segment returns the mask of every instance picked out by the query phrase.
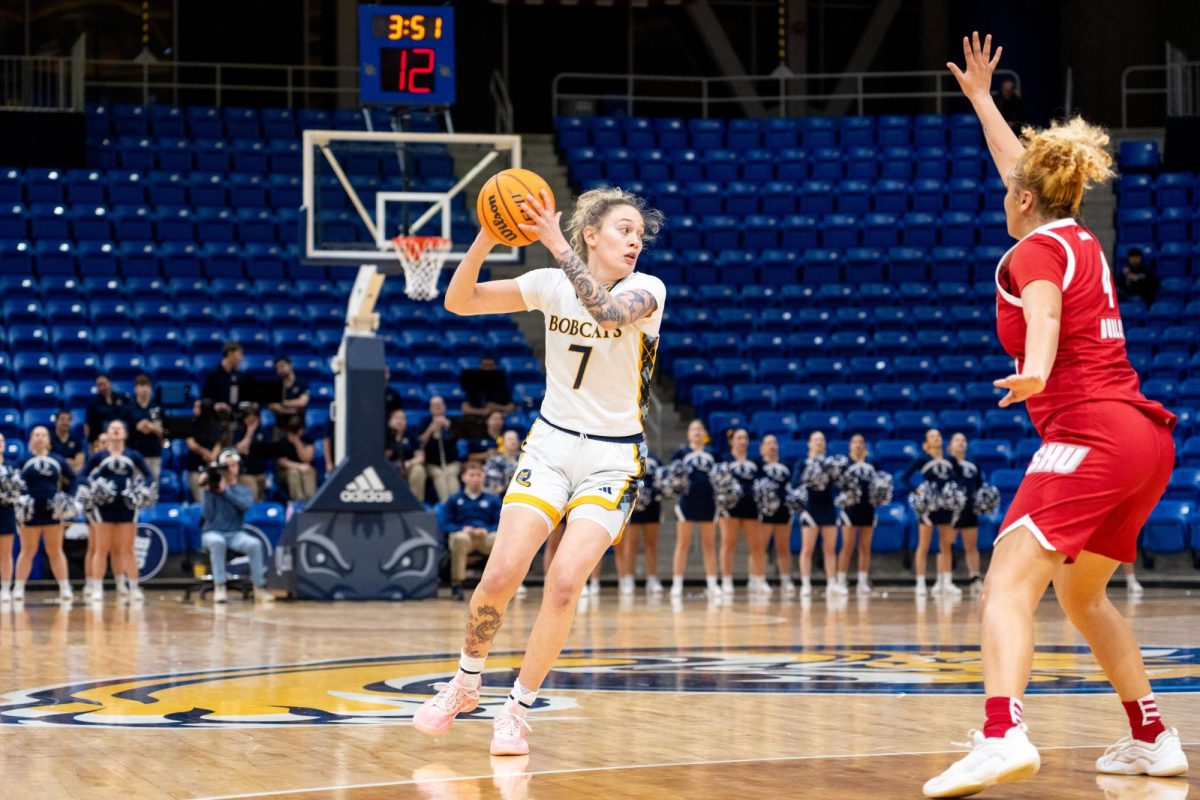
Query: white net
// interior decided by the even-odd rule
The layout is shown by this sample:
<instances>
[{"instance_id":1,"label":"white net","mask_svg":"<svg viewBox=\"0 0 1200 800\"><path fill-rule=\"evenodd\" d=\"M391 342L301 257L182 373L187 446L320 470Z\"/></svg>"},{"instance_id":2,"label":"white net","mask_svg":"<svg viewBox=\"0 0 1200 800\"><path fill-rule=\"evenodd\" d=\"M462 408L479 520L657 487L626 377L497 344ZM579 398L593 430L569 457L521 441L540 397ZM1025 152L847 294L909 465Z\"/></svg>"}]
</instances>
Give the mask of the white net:
<instances>
[{"instance_id":1,"label":"white net","mask_svg":"<svg viewBox=\"0 0 1200 800\"><path fill-rule=\"evenodd\" d=\"M448 238L428 236L400 236L392 239L396 255L405 273L405 295L411 299L422 301L432 300L438 296L437 282L443 265L451 250L452 242Z\"/></svg>"}]
</instances>

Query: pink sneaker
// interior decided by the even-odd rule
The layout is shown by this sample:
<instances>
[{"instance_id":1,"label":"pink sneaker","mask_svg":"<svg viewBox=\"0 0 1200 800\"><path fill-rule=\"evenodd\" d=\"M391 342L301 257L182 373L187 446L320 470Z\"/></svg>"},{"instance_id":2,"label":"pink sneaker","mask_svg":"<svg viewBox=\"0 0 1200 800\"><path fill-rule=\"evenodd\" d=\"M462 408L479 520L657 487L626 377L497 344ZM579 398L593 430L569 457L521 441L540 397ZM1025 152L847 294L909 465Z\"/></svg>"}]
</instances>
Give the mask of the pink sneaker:
<instances>
[{"instance_id":1,"label":"pink sneaker","mask_svg":"<svg viewBox=\"0 0 1200 800\"><path fill-rule=\"evenodd\" d=\"M437 695L423 703L414 715L413 724L418 731L430 735L440 735L448 731L459 713L465 713L475 710L479 703L479 690L465 687L452 681L434 684L434 688L439 690Z\"/></svg>"},{"instance_id":2,"label":"pink sneaker","mask_svg":"<svg viewBox=\"0 0 1200 800\"><path fill-rule=\"evenodd\" d=\"M529 754L529 745L525 737L525 731L532 730L522 714L511 709L507 703L503 710L496 715L493 722L494 730L490 750L491 756L521 756Z\"/></svg>"}]
</instances>

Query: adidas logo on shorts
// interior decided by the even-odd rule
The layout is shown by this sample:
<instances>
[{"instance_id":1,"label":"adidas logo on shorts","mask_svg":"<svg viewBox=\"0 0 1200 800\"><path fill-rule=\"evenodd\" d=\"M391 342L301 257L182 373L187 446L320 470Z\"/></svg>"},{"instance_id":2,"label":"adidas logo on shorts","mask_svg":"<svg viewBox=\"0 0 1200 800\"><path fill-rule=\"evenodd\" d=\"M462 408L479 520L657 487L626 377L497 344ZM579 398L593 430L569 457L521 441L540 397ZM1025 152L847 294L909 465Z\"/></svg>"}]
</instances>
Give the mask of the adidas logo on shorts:
<instances>
[{"instance_id":1,"label":"adidas logo on shorts","mask_svg":"<svg viewBox=\"0 0 1200 800\"><path fill-rule=\"evenodd\" d=\"M339 498L342 502L351 503L391 503L394 499L393 493L385 488L378 474L373 467L367 467L339 493Z\"/></svg>"}]
</instances>

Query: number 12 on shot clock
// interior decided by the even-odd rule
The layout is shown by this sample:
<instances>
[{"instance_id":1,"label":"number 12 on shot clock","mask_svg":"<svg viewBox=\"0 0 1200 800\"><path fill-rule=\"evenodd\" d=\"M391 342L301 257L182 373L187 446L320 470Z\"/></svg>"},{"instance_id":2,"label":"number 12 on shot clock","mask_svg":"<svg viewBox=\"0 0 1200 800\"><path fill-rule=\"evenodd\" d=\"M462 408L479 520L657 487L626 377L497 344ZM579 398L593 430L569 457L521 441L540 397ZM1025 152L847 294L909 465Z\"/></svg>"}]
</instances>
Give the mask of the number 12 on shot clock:
<instances>
[{"instance_id":1,"label":"number 12 on shot clock","mask_svg":"<svg viewBox=\"0 0 1200 800\"><path fill-rule=\"evenodd\" d=\"M360 5L359 10L360 77L360 99L363 104L396 104L449 105L455 101L454 8L447 6L392 6Z\"/></svg>"}]
</instances>

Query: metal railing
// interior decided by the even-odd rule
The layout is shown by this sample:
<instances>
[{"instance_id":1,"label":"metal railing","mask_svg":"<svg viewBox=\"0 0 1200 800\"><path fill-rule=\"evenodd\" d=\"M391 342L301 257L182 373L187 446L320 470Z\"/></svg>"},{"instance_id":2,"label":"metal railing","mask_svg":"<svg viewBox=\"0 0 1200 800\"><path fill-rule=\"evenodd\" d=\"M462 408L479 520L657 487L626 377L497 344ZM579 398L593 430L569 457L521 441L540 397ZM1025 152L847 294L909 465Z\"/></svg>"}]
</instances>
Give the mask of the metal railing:
<instances>
[{"instance_id":1,"label":"metal railing","mask_svg":"<svg viewBox=\"0 0 1200 800\"><path fill-rule=\"evenodd\" d=\"M69 57L0 56L0 108L30 110L67 111L82 109L82 94L72 72L73 59Z\"/></svg>"},{"instance_id":2,"label":"metal railing","mask_svg":"<svg viewBox=\"0 0 1200 800\"><path fill-rule=\"evenodd\" d=\"M502 75L499 71L493 71L489 86L495 109L495 133L510 134L514 132L514 110L509 93L507 84Z\"/></svg>"},{"instance_id":3,"label":"metal railing","mask_svg":"<svg viewBox=\"0 0 1200 800\"><path fill-rule=\"evenodd\" d=\"M94 96L99 89L107 100L148 104L152 103L225 105L234 104L280 105L290 108L314 103L314 99L328 99L331 106L343 97L358 101L358 70L354 67L337 67L201 62L170 62L144 63L107 59L86 60L85 82L90 95Z\"/></svg>"},{"instance_id":4,"label":"metal railing","mask_svg":"<svg viewBox=\"0 0 1200 800\"><path fill-rule=\"evenodd\" d=\"M1137 127L1162 126L1166 117L1195 114L1200 108L1200 61L1154 65L1136 65L1128 67L1121 74L1121 119L1123 128L1130 128L1131 98L1147 97L1156 98L1148 110L1143 103L1134 122Z\"/></svg>"},{"instance_id":5,"label":"metal railing","mask_svg":"<svg viewBox=\"0 0 1200 800\"><path fill-rule=\"evenodd\" d=\"M912 113L912 101L931 101L932 111L942 114L948 101L962 96L956 81L947 70L927 71L836 73L731 77L566 73L557 74L552 83L552 115L621 111L628 115L652 115L665 112L677 115L707 117L719 114L745 116L756 105L763 106L769 116L788 117L817 113L835 101L848 101L856 114L879 113ZM1020 91L1020 75L1010 70L997 70L997 78L1012 78ZM848 81L852 87L848 92L843 88Z\"/></svg>"}]
</instances>

